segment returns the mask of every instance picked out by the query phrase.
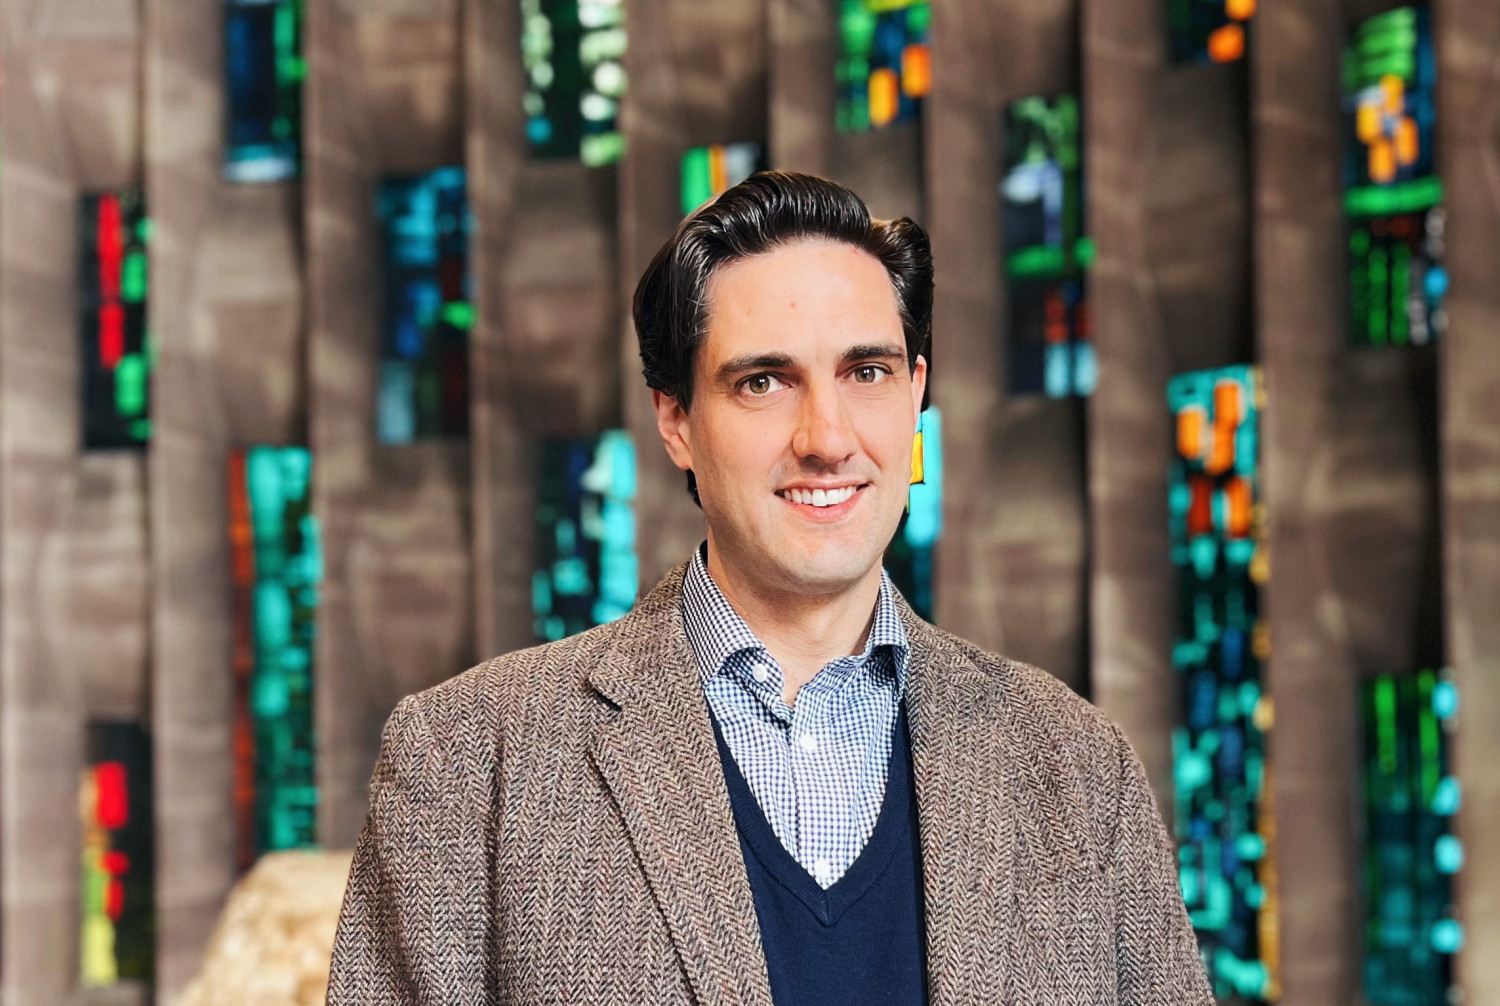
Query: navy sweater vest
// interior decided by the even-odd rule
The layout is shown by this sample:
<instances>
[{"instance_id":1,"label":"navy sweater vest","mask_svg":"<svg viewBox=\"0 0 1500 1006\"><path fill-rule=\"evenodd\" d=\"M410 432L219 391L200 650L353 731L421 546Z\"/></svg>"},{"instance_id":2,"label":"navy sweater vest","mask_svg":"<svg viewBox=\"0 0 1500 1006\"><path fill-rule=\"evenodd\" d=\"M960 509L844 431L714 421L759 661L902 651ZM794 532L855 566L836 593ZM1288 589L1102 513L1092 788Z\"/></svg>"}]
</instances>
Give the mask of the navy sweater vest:
<instances>
[{"instance_id":1,"label":"navy sweater vest","mask_svg":"<svg viewBox=\"0 0 1500 1006\"><path fill-rule=\"evenodd\" d=\"M927 1002L924 942L924 907L920 850L907 727L903 708L896 724L885 794L874 831L858 858L835 884L824 890L781 844L745 780L715 722L715 732L762 937L774 1006L921 1006Z\"/></svg>"}]
</instances>

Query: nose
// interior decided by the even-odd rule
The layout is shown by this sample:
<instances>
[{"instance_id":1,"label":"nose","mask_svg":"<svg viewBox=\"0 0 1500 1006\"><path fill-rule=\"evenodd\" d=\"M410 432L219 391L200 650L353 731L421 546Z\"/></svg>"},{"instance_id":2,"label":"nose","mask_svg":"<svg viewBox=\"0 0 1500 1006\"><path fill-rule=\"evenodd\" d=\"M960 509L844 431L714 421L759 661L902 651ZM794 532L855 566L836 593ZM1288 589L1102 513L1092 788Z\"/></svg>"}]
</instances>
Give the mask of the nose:
<instances>
[{"instance_id":1,"label":"nose","mask_svg":"<svg viewBox=\"0 0 1500 1006\"><path fill-rule=\"evenodd\" d=\"M837 388L831 383L810 385L803 399L792 446L799 459L820 461L825 466L832 467L849 459L856 451L855 431Z\"/></svg>"}]
</instances>

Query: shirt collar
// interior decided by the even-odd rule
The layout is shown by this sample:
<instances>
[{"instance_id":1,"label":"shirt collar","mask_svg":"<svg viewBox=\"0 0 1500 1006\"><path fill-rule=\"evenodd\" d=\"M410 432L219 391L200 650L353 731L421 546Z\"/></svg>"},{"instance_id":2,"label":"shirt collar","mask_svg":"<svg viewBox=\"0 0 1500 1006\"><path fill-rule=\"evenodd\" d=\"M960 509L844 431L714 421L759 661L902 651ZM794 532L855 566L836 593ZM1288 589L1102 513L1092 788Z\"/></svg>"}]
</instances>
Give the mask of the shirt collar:
<instances>
[{"instance_id":1,"label":"shirt collar","mask_svg":"<svg viewBox=\"0 0 1500 1006\"><path fill-rule=\"evenodd\" d=\"M722 670L731 657L746 651L765 652L764 645L725 597L707 569L706 562L707 545L705 541L694 552L685 572L682 591L682 609L686 634L697 663L701 679L705 682ZM904 694L909 646L907 636L894 599L894 587L883 568L874 616L864 651L857 659L862 665L879 646L888 648L896 674L898 695Z\"/></svg>"}]
</instances>

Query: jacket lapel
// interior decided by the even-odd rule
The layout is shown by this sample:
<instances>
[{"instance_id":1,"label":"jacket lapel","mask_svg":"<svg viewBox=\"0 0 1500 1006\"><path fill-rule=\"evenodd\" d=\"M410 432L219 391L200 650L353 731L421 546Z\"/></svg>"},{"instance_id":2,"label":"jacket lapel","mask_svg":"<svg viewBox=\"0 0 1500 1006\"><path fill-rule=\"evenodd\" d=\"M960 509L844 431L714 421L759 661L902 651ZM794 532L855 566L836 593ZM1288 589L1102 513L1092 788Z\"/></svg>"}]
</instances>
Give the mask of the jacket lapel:
<instances>
[{"instance_id":1,"label":"jacket lapel","mask_svg":"<svg viewBox=\"0 0 1500 1006\"><path fill-rule=\"evenodd\" d=\"M616 710L595 737L590 753L617 805L696 998L703 1006L771 1006L771 997L758 924L708 712L678 607L685 564L672 572L621 621L589 680Z\"/></svg>"},{"instance_id":2,"label":"jacket lapel","mask_svg":"<svg viewBox=\"0 0 1500 1006\"><path fill-rule=\"evenodd\" d=\"M975 1001L1004 1002L1012 919L1015 822L1011 781L1014 753L1008 748L1003 693L997 678L980 670L954 640L917 617L903 601L899 602L910 645L906 694L923 863L930 1006L958 1006Z\"/></svg>"}]
</instances>

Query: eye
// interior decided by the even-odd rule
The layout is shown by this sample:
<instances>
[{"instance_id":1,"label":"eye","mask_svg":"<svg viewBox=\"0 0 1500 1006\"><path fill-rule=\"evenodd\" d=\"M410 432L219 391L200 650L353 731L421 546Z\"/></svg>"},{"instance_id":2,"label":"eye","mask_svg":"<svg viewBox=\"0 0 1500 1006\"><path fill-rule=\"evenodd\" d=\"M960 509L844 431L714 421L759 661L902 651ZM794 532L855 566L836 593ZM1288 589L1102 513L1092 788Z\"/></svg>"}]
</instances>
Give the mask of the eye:
<instances>
[{"instance_id":1,"label":"eye","mask_svg":"<svg viewBox=\"0 0 1500 1006\"><path fill-rule=\"evenodd\" d=\"M884 379L890 373L885 367L877 365L863 365L858 367L853 371L856 382L870 384L876 383Z\"/></svg>"},{"instance_id":2,"label":"eye","mask_svg":"<svg viewBox=\"0 0 1500 1006\"><path fill-rule=\"evenodd\" d=\"M782 382L773 374L764 373L752 375L741 382L741 388L753 396L764 396L782 386Z\"/></svg>"}]
</instances>

